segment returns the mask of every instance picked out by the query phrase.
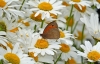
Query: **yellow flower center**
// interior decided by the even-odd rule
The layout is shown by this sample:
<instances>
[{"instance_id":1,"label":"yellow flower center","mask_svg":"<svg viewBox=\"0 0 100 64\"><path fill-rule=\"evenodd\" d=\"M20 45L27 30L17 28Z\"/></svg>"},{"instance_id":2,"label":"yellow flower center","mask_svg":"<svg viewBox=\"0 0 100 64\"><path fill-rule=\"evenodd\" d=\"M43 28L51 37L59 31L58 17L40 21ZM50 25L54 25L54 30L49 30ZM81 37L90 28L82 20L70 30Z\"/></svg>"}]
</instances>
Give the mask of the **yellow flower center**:
<instances>
[{"instance_id":1,"label":"yellow flower center","mask_svg":"<svg viewBox=\"0 0 100 64\"><path fill-rule=\"evenodd\" d=\"M42 22L41 15L40 13L39 15L35 17L35 13L36 15L35 11L34 13L30 15L30 18L36 21L40 21L41 23L41 20Z\"/></svg>"},{"instance_id":2,"label":"yellow flower center","mask_svg":"<svg viewBox=\"0 0 100 64\"><path fill-rule=\"evenodd\" d=\"M87 56L88 58L94 61L98 61L100 58L100 53L96 51L92 51L88 53Z\"/></svg>"},{"instance_id":3,"label":"yellow flower center","mask_svg":"<svg viewBox=\"0 0 100 64\"><path fill-rule=\"evenodd\" d=\"M53 9L52 5L50 3L46 2L43 2L39 4L38 7L40 10L49 11Z\"/></svg>"},{"instance_id":4,"label":"yellow flower center","mask_svg":"<svg viewBox=\"0 0 100 64\"><path fill-rule=\"evenodd\" d=\"M61 45L60 51L61 49L61 51L66 53L70 51L70 47L67 45L63 43L59 45Z\"/></svg>"},{"instance_id":5,"label":"yellow flower center","mask_svg":"<svg viewBox=\"0 0 100 64\"><path fill-rule=\"evenodd\" d=\"M38 39L35 45L36 48L44 49L48 47L49 46L48 42L44 39Z\"/></svg>"},{"instance_id":6,"label":"yellow flower center","mask_svg":"<svg viewBox=\"0 0 100 64\"><path fill-rule=\"evenodd\" d=\"M78 35L75 34L75 36L77 40L81 40L85 38L85 37L84 33L83 36L81 31L78 31Z\"/></svg>"},{"instance_id":7,"label":"yellow flower center","mask_svg":"<svg viewBox=\"0 0 100 64\"><path fill-rule=\"evenodd\" d=\"M71 59L67 59L69 60L65 63L68 64L77 64L75 60L72 58Z\"/></svg>"},{"instance_id":8,"label":"yellow flower center","mask_svg":"<svg viewBox=\"0 0 100 64\"><path fill-rule=\"evenodd\" d=\"M74 4L74 7L79 11L83 13L86 11L86 6L84 6L80 5L82 9L81 10L77 4Z\"/></svg>"},{"instance_id":9,"label":"yellow flower center","mask_svg":"<svg viewBox=\"0 0 100 64\"><path fill-rule=\"evenodd\" d=\"M13 49L12 43L8 42L6 43L9 48L10 46L10 49Z\"/></svg>"},{"instance_id":10,"label":"yellow flower center","mask_svg":"<svg viewBox=\"0 0 100 64\"><path fill-rule=\"evenodd\" d=\"M100 3L100 0L95 0L99 3Z\"/></svg>"},{"instance_id":11,"label":"yellow flower center","mask_svg":"<svg viewBox=\"0 0 100 64\"><path fill-rule=\"evenodd\" d=\"M7 53L4 55L5 59L7 59L10 63L15 64L20 64L20 60L18 56L16 54L12 53Z\"/></svg>"},{"instance_id":12,"label":"yellow flower center","mask_svg":"<svg viewBox=\"0 0 100 64\"><path fill-rule=\"evenodd\" d=\"M26 26L30 26L30 23L28 22L24 22L22 23Z\"/></svg>"},{"instance_id":13,"label":"yellow flower center","mask_svg":"<svg viewBox=\"0 0 100 64\"><path fill-rule=\"evenodd\" d=\"M23 19L19 19L18 22L19 23L23 22Z\"/></svg>"},{"instance_id":14,"label":"yellow flower center","mask_svg":"<svg viewBox=\"0 0 100 64\"><path fill-rule=\"evenodd\" d=\"M19 19L18 22L18 23L22 23L26 26L30 26L30 23L28 22L24 22L23 19Z\"/></svg>"},{"instance_id":15,"label":"yellow flower center","mask_svg":"<svg viewBox=\"0 0 100 64\"><path fill-rule=\"evenodd\" d=\"M54 13L50 13L50 15L53 19L57 19L57 15L53 14Z\"/></svg>"},{"instance_id":16,"label":"yellow flower center","mask_svg":"<svg viewBox=\"0 0 100 64\"><path fill-rule=\"evenodd\" d=\"M71 0L74 2L80 2L80 0Z\"/></svg>"},{"instance_id":17,"label":"yellow flower center","mask_svg":"<svg viewBox=\"0 0 100 64\"><path fill-rule=\"evenodd\" d=\"M64 1L63 0L62 5L67 6L68 6L70 5L66 2Z\"/></svg>"},{"instance_id":18,"label":"yellow flower center","mask_svg":"<svg viewBox=\"0 0 100 64\"><path fill-rule=\"evenodd\" d=\"M18 31L18 27L16 27L12 29L9 31L14 33Z\"/></svg>"},{"instance_id":19,"label":"yellow flower center","mask_svg":"<svg viewBox=\"0 0 100 64\"><path fill-rule=\"evenodd\" d=\"M65 20L67 20L66 24L69 26L73 26L74 22L74 20L72 16L69 21L69 17Z\"/></svg>"},{"instance_id":20,"label":"yellow flower center","mask_svg":"<svg viewBox=\"0 0 100 64\"><path fill-rule=\"evenodd\" d=\"M65 35L63 31L60 31L60 38L64 38L65 36Z\"/></svg>"},{"instance_id":21,"label":"yellow flower center","mask_svg":"<svg viewBox=\"0 0 100 64\"><path fill-rule=\"evenodd\" d=\"M7 50L6 46L4 46L4 45L0 43L0 47L4 48L3 49Z\"/></svg>"},{"instance_id":22,"label":"yellow flower center","mask_svg":"<svg viewBox=\"0 0 100 64\"><path fill-rule=\"evenodd\" d=\"M7 3L3 0L0 0L0 7L2 7L3 8L6 4Z\"/></svg>"},{"instance_id":23,"label":"yellow flower center","mask_svg":"<svg viewBox=\"0 0 100 64\"><path fill-rule=\"evenodd\" d=\"M4 22L2 21L0 21L0 31L6 31L6 26Z\"/></svg>"},{"instance_id":24,"label":"yellow flower center","mask_svg":"<svg viewBox=\"0 0 100 64\"><path fill-rule=\"evenodd\" d=\"M35 57L33 52L29 52L29 56L33 58L37 63L38 60L38 56Z\"/></svg>"}]
</instances>

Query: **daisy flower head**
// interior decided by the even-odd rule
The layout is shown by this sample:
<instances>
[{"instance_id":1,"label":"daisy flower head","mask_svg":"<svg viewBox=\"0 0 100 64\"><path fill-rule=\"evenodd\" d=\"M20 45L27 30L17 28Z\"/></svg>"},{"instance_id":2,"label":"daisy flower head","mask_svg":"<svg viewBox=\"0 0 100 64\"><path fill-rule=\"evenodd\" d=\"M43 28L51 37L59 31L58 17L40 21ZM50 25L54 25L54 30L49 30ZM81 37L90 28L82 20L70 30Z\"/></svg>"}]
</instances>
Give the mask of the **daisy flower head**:
<instances>
[{"instance_id":1,"label":"daisy flower head","mask_svg":"<svg viewBox=\"0 0 100 64\"><path fill-rule=\"evenodd\" d=\"M6 61L6 64L8 63L15 64L28 64L26 63L34 64L35 62L31 59L33 58L29 58L27 54L24 54L19 45L19 43L16 43L12 48L9 47L8 46L6 51L2 50L3 51L5 51L1 54L0 54L3 58L4 62Z\"/></svg>"},{"instance_id":2,"label":"daisy flower head","mask_svg":"<svg viewBox=\"0 0 100 64\"><path fill-rule=\"evenodd\" d=\"M36 34L32 35L33 39L31 40L35 40L33 42L32 41L29 49L29 52L34 52L34 56L36 56L40 54L43 56L47 55L45 54L51 55L55 55L53 54L58 51L55 50L58 49L61 47L59 44L55 44L53 43L58 43L54 40L53 39L51 44L51 40L47 39L43 39L40 35L41 34Z\"/></svg>"},{"instance_id":3,"label":"daisy flower head","mask_svg":"<svg viewBox=\"0 0 100 64\"><path fill-rule=\"evenodd\" d=\"M14 7L18 7L20 5L12 4L12 3L16 1L19 1L17 0L12 1L14 0L0 0L0 17L5 17L9 20L11 20L12 17L16 19L17 21L18 17L18 16L23 17L24 17L23 14L25 12L20 11L16 9L14 9Z\"/></svg>"},{"instance_id":4,"label":"daisy flower head","mask_svg":"<svg viewBox=\"0 0 100 64\"><path fill-rule=\"evenodd\" d=\"M76 51L77 51L75 47L72 46L65 43L62 43L60 44L61 46L60 50L62 54L61 55L61 59L65 61L67 61L69 59L77 57L77 55Z\"/></svg>"},{"instance_id":5,"label":"daisy flower head","mask_svg":"<svg viewBox=\"0 0 100 64\"><path fill-rule=\"evenodd\" d=\"M79 19L84 23L85 23L86 27L90 34L90 35L94 37L95 39L100 40L100 26L98 16L98 14L91 13L91 15L89 16L84 15L83 18ZM94 21L95 21L95 22L94 23Z\"/></svg>"},{"instance_id":6,"label":"daisy flower head","mask_svg":"<svg viewBox=\"0 0 100 64\"><path fill-rule=\"evenodd\" d=\"M35 40L33 38L32 40L32 35L34 31L35 30L28 29L22 28L24 29L19 28L19 30L16 34L17 38L16 36L16 42L19 42L21 44L19 45L23 47L22 48L26 54L27 52L28 54L28 49L33 41Z\"/></svg>"},{"instance_id":7,"label":"daisy flower head","mask_svg":"<svg viewBox=\"0 0 100 64\"><path fill-rule=\"evenodd\" d=\"M50 14L56 14L54 15L61 14L61 13L62 12L58 11L64 7L62 4L62 1L56 0L33 0L35 1L30 1L27 3L31 6L33 6L30 10L34 12L36 12L35 17L39 15L40 13L41 15L42 20L46 18L46 17L49 18L50 16Z\"/></svg>"},{"instance_id":8,"label":"daisy flower head","mask_svg":"<svg viewBox=\"0 0 100 64\"><path fill-rule=\"evenodd\" d=\"M89 60L87 61L93 62L100 61L100 42L97 42L97 44L93 46L92 45L89 41L85 41L84 45L80 45L80 46L83 50L83 52L79 51L77 52L78 54L79 55L86 58L87 59Z\"/></svg>"},{"instance_id":9,"label":"daisy flower head","mask_svg":"<svg viewBox=\"0 0 100 64\"><path fill-rule=\"evenodd\" d=\"M76 38L72 35L74 34L70 34L69 31L61 31L60 29L60 38L57 40L61 43L62 42L66 43L70 45L73 45L73 43L70 38Z\"/></svg>"}]
</instances>

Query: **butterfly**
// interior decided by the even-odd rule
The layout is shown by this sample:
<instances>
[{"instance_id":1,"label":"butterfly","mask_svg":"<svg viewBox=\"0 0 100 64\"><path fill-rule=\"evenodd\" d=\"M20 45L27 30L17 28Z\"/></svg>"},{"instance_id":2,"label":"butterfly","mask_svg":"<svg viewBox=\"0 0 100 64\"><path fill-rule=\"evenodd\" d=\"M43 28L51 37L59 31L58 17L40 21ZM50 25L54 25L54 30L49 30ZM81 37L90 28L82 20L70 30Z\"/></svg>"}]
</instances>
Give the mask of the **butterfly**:
<instances>
[{"instance_id":1,"label":"butterfly","mask_svg":"<svg viewBox=\"0 0 100 64\"><path fill-rule=\"evenodd\" d=\"M43 32L43 34L39 34L45 39L59 39L60 38L60 34L57 23L55 22L57 21L52 21L54 22L49 23L45 28Z\"/></svg>"}]
</instances>

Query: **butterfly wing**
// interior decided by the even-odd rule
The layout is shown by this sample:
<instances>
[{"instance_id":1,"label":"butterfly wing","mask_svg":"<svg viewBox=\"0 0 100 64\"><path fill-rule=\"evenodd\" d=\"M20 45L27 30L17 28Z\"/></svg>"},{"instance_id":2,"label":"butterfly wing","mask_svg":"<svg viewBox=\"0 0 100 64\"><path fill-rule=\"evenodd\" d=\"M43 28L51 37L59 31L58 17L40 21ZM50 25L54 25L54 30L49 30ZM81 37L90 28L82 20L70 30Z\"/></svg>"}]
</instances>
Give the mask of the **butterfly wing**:
<instances>
[{"instance_id":1,"label":"butterfly wing","mask_svg":"<svg viewBox=\"0 0 100 64\"><path fill-rule=\"evenodd\" d=\"M49 23L46 27L43 32L43 34L41 34L42 37L46 39L58 39L60 36L60 34L57 23L54 21L50 23Z\"/></svg>"},{"instance_id":2,"label":"butterfly wing","mask_svg":"<svg viewBox=\"0 0 100 64\"><path fill-rule=\"evenodd\" d=\"M42 34L42 37L45 39L58 39L60 36L59 30L56 28L52 28L54 29L50 29L49 31L44 34Z\"/></svg>"}]
</instances>

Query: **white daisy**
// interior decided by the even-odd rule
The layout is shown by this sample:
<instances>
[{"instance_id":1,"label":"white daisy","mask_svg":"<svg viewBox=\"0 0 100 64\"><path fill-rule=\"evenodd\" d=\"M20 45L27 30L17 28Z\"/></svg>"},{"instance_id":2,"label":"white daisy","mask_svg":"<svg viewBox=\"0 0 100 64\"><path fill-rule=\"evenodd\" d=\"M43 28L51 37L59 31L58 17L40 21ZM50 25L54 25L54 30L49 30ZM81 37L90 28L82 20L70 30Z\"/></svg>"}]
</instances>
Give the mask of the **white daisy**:
<instances>
[{"instance_id":1,"label":"white daisy","mask_svg":"<svg viewBox=\"0 0 100 64\"><path fill-rule=\"evenodd\" d=\"M74 34L70 34L69 31L64 31L66 30L62 31L60 29L60 38L58 40L60 43L63 42L70 45L73 45L73 43L70 38L76 38L72 35Z\"/></svg>"},{"instance_id":2,"label":"white daisy","mask_svg":"<svg viewBox=\"0 0 100 64\"><path fill-rule=\"evenodd\" d=\"M83 52L79 51L78 50L78 55L82 56L88 59L88 61L92 62L99 61L100 61L100 42L97 42L97 44L93 46L92 45L89 41L85 41L84 45L81 45L81 47L83 50Z\"/></svg>"},{"instance_id":3,"label":"white daisy","mask_svg":"<svg viewBox=\"0 0 100 64\"><path fill-rule=\"evenodd\" d=\"M17 33L18 36L17 40L18 42L21 43L21 46L22 46L23 50L25 50L26 53L28 53L28 52L33 52L36 57L38 54L45 55L45 54L54 55L54 53L56 50L53 49L59 49L60 48L60 45L57 44L52 44L52 43L50 44L47 40L41 38L40 33L33 33L33 30L19 29L19 32ZM55 40L53 42L56 43ZM51 42L51 41L50 41Z\"/></svg>"},{"instance_id":4,"label":"white daisy","mask_svg":"<svg viewBox=\"0 0 100 64\"><path fill-rule=\"evenodd\" d=\"M77 55L76 51L77 51L75 47L72 46L65 43L61 43L60 46L61 44L60 52L61 50L61 59L65 61L67 61L69 59L77 57Z\"/></svg>"},{"instance_id":5,"label":"white daisy","mask_svg":"<svg viewBox=\"0 0 100 64\"><path fill-rule=\"evenodd\" d=\"M58 14L62 14L60 13L62 12L58 11L64 7L62 4L62 1L55 0L51 1L53 0L37 0L33 1L29 1L28 4L32 6L34 6L29 10L34 11L36 12L35 16L38 16L40 13L42 16L42 20L46 18L46 17L49 18L50 17L50 13L57 15Z\"/></svg>"},{"instance_id":6,"label":"white daisy","mask_svg":"<svg viewBox=\"0 0 100 64\"><path fill-rule=\"evenodd\" d=\"M90 17L85 15L84 14L83 18L79 19L84 23L85 23L87 29L92 36L97 39L100 40L100 24L99 23L98 14L91 13ZM95 21L95 22L94 23L94 21Z\"/></svg>"},{"instance_id":7,"label":"white daisy","mask_svg":"<svg viewBox=\"0 0 100 64\"><path fill-rule=\"evenodd\" d=\"M21 44L22 48L24 51L24 52L28 53L28 48L29 48L31 44L29 44L35 41L32 39L32 35L34 31L30 29L20 29L19 27L19 31L16 33L17 39L16 37L16 42L19 42Z\"/></svg>"},{"instance_id":8,"label":"white daisy","mask_svg":"<svg viewBox=\"0 0 100 64\"><path fill-rule=\"evenodd\" d=\"M4 25L2 26L6 28L2 28L4 29L2 30L6 32L6 36L10 41L14 43L15 41L16 43L16 33L18 30L19 25L18 22L14 22L13 23L14 19L10 20L10 21L5 18L1 18L0 16L0 23L2 23Z\"/></svg>"},{"instance_id":9,"label":"white daisy","mask_svg":"<svg viewBox=\"0 0 100 64\"><path fill-rule=\"evenodd\" d=\"M24 17L23 14L24 12L14 9L14 7L18 6L20 6L15 4L13 5L11 4L15 1L19 1L17 0L12 1L14 0L0 0L0 17L5 17L9 20L11 20L11 18L15 18L17 21L18 17L19 16Z\"/></svg>"},{"instance_id":10,"label":"white daisy","mask_svg":"<svg viewBox=\"0 0 100 64\"><path fill-rule=\"evenodd\" d=\"M33 35L33 40L35 41L31 42L31 49L30 47L29 52L34 52L35 57L36 56L39 54L41 54L43 56L46 54L51 55L55 55L53 54L58 51L55 50L58 49L61 47L59 44L55 44L53 43L58 43L54 40L53 39L51 43L51 40L48 40L41 38L40 34L36 35Z\"/></svg>"},{"instance_id":11,"label":"white daisy","mask_svg":"<svg viewBox=\"0 0 100 64\"><path fill-rule=\"evenodd\" d=\"M6 64L8 63L11 63L11 64L27 64L27 63L33 64L35 63L34 60L32 60L32 58L28 57L28 55L23 53L23 51L21 50L21 48L19 47L19 44L17 43L13 46L13 49L10 48L8 47L7 47L7 50L5 50L5 51L2 49L2 51L1 51L2 53L0 53L0 55L2 56L4 61L7 61L7 63ZM3 51L3 52L2 51Z\"/></svg>"},{"instance_id":12,"label":"white daisy","mask_svg":"<svg viewBox=\"0 0 100 64\"><path fill-rule=\"evenodd\" d=\"M79 21L82 16L83 18L83 15L91 15L91 13L95 13L97 12L93 9L89 7L85 6L79 6L83 8L82 9L78 9L80 8L76 5L74 5L74 7L73 12L75 21Z\"/></svg>"}]
</instances>

